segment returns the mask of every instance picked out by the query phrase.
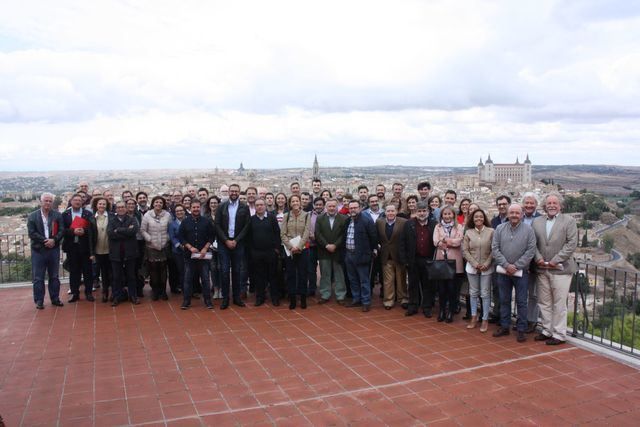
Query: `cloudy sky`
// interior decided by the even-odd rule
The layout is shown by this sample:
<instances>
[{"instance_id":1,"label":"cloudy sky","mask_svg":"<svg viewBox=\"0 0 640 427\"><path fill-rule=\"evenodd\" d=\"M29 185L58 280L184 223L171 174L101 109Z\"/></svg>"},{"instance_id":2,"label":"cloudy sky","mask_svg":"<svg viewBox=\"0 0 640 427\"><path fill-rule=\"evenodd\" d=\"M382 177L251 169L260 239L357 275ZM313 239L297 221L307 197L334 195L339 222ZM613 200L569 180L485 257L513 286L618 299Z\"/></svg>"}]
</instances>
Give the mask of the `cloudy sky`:
<instances>
[{"instance_id":1,"label":"cloudy sky","mask_svg":"<svg viewBox=\"0 0 640 427\"><path fill-rule=\"evenodd\" d=\"M640 2L624 0L451 1L447 0L391 1L322 1L162 0L134 1L0 0L0 170L33 170L189 167L236 167L241 160L248 168L309 166L316 152L321 164L339 166L393 164L445 166L472 166L489 152L495 162L510 162L529 153L534 164L599 164L640 165Z\"/></svg>"}]
</instances>

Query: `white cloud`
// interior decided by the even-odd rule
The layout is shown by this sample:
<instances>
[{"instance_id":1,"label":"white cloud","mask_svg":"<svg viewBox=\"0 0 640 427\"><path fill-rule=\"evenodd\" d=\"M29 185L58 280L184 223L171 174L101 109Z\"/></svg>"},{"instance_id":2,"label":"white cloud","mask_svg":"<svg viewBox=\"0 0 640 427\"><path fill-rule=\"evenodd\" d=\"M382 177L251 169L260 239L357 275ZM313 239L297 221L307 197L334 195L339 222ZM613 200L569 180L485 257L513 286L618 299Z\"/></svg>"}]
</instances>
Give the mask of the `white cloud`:
<instances>
[{"instance_id":1,"label":"white cloud","mask_svg":"<svg viewBox=\"0 0 640 427\"><path fill-rule=\"evenodd\" d=\"M135 1L85 2L64 0L53 2L29 0L4 4L0 22L0 169L34 169L33 160L60 152L70 161L49 168L119 167L151 162L150 166L206 166L213 155L218 166L236 166L241 156L249 167L302 165L317 151L324 164L381 164L392 158L394 163L437 165L474 165L479 155L506 153L504 162L529 152L536 163L596 163L639 164L634 145L639 141L640 53L640 8L627 1L419 1L353 1L347 2L263 1ZM36 157L24 159L19 154L27 146ZM207 156L181 154L191 148L203 151ZM109 157L110 151L127 150L128 156ZM91 146L88 154L80 155L79 147ZM346 154L337 147L358 152Z\"/></svg>"}]
</instances>

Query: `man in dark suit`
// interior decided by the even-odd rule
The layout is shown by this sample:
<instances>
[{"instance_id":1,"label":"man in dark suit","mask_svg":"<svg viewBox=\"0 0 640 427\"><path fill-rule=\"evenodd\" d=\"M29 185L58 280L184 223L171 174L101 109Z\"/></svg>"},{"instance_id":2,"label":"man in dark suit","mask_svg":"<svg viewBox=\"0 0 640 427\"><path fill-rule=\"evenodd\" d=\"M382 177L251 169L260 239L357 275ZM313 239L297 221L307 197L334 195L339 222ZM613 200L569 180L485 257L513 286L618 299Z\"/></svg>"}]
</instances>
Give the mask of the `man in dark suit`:
<instances>
[{"instance_id":1,"label":"man in dark suit","mask_svg":"<svg viewBox=\"0 0 640 427\"><path fill-rule=\"evenodd\" d=\"M397 207L393 204L389 204L385 209L385 216L376 220L377 233L380 246L380 254L379 259L381 264L383 276L383 305L388 311L394 306L396 299L401 303L402 307L406 309L408 306L408 300L406 284L406 271L404 265L399 259L399 245L407 220L403 218L397 217Z\"/></svg>"},{"instance_id":2,"label":"man in dark suit","mask_svg":"<svg viewBox=\"0 0 640 427\"><path fill-rule=\"evenodd\" d=\"M120 201L116 203L116 214L109 222L107 228L107 234L109 238L109 257L111 262L113 277L113 297L112 306L115 307L124 299L124 286L125 280L128 291L129 300L134 304L139 304L137 293L137 287L135 269L138 256L138 244L136 239L136 235L139 229L138 223L135 217L127 215L125 202Z\"/></svg>"},{"instance_id":3,"label":"man in dark suit","mask_svg":"<svg viewBox=\"0 0 640 427\"><path fill-rule=\"evenodd\" d=\"M320 299L318 303L321 304L328 302L331 296L331 279L333 274L335 281L335 293L338 304L343 305L346 294L346 288L344 272L342 266L340 254L344 241L344 236L347 217L338 213L338 203L336 199L329 199L326 204L326 213L319 216L316 222L314 233L318 251L318 256L320 268L320 281L319 285Z\"/></svg>"},{"instance_id":4,"label":"man in dark suit","mask_svg":"<svg viewBox=\"0 0 640 427\"><path fill-rule=\"evenodd\" d=\"M70 274L69 278L72 297L69 301L71 303L79 301L80 283L84 282L86 300L91 302L95 300L92 294L92 262L95 258L94 254L95 248L95 227L94 218L91 212L83 208L83 199L81 195L76 193L71 197L70 206L62 215L64 227L64 238L62 246L63 251L67 254L67 260Z\"/></svg>"},{"instance_id":5,"label":"man in dark suit","mask_svg":"<svg viewBox=\"0 0 640 427\"><path fill-rule=\"evenodd\" d=\"M48 283L49 295L52 305L62 307L63 305L59 298L60 283L59 278L60 244L64 234L64 225L60 213L52 209L54 199L54 195L50 193L43 193L40 198L41 208L33 212L28 216L27 227L31 245L32 274L34 302L39 310L44 308L45 285L44 287L45 274L48 274Z\"/></svg>"},{"instance_id":6,"label":"man in dark suit","mask_svg":"<svg viewBox=\"0 0 640 427\"><path fill-rule=\"evenodd\" d=\"M491 228L495 229L500 225L509 221L507 213L508 208L511 203L511 198L506 195L500 195L495 200L498 211L498 214L491 219ZM492 295L493 307L489 319L489 323L499 323L500 315L500 303L499 288L497 282L497 274L492 274Z\"/></svg>"},{"instance_id":7,"label":"man in dark suit","mask_svg":"<svg viewBox=\"0 0 640 427\"><path fill-rule=\"evenodd\" d=\"M266 214L266 202L262 199L255 200L255 213L250 220L250 227L248 235L248 246L251 252L251 258L253 265L251 272L251 282L255 285L256 297L255 307L264 304L265 298L265 291L267 284L269 285L271 302L275 306L279 306L279 290L275 282L276 272L276 257L281 246L280 229L275 215Z\"/></svg>"},{"instance_id":8,"label":"man in dark suit","mask_svg":"<svg viewBox=\"0 0 640 427\"><path fill-rule=\"evenodd\" d=\"M250 218L250 211L246 204L239 202L240 188L239 184L230 184L229 189L229 199L220 204L216 212L215 225L218 241L218 251L221 267L222 284L221 282L223 301L220 308L224 310L229 307L229 286L231 281L233 303L241 307L246 306L241 297L240 280L244 267L244 256L245 246L244 239L249 230Z\"/></svg>"},{"instance_id":9,"label":"man in dark suit","mask_svg":"<svg viewBox=\"0 0 640 427\"><path fill-rule=\"evenodd\" d=\"M411 316L417 314L418 308L422 309L423 313L427 318L431 318L435 297L435 283L429 280L427 268L428 261L432 260L435 248L433 242L434 223L429 222L429 205L421 200L417 205L416 217L407 221L399 248L399 257L406 267L408 272L408 285L409 303L405 316Z\"/></svg>"},{"instance_id":10,"label":"man in dark suit","mask_svg":"<svg viewBox=\"0 0 640 427\"><path fill-rule=\"evenodd\" d=\"M361 215L361 203L357 200L353 200L349 202L349 219L347 220L345 236L345 251L346 249L345 261L353 298L352 303L347 307L362 307L362 312L369 312L371 303L371 292L369 278L372 259L377 255L377 249L378 241L375 226L369 215Z\"/></svg>"}]
</instances>

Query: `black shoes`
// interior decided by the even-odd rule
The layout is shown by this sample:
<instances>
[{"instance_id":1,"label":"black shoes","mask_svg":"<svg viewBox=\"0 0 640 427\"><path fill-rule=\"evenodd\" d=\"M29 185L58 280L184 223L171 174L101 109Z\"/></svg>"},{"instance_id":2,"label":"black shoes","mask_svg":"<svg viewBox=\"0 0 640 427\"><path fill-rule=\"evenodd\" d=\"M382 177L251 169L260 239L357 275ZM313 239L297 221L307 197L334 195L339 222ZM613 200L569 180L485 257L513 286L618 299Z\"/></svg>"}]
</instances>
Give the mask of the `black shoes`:
<instances>
[{"instance_id":1,"label":"black shoes","mask_svg":"<svg viewBox=\"0 0 640 427\"><path fill-rule=\"evenodd\" d=\"M527 338L526 337L525 332L521 331L518 331L517 336L517 342L521 343L526 341Z\"/></svg>"},{"instance_id":2,"label":"black shoes","mask_svg":"<svg viewBox=\"0 0 640 427\"><path fill-rule=\"evenodd\" d=\"M546 345L554 345L552 346L564 344L565 342L564 340L560 340L556 338L552 337L547 340L546 341Z\"/></svg>"},{"instance_id":3,"label":"black shoes","mask_svg":"<svg viewBox=\"0 0 640 427\"><path fill-rule=\"evenodd\" d=\"M357 307L361 307L362 305L362 303L360 302L352 302L346 305L346 307L350 308Z\"/></svg>"},{"instance_id":4,"label":"black shoes","mask_svg":"<svg viewBox=\"0 0 640 427\"><path fill-rule=\"evenodd\" d=\"M95 300L95 298L91 295L86 295L86 300L90 302L94 302Z\"/></svg>"},{"instance_id":5,"label":"black shoes","mask_svg":"<svg viewBox=\"0 0 640 427\"><path fill-rule=\"evenodd\" d=\"M401 307L406 310L408 307L408 303L403 303L402 302Z\"/></svg>"},{"instance_id":6,"label":"black shoes","mask_svg":"<svg viewBox=\"0 0 640 427\"><path fill-rule=\"evenodd\" d=\"M439 322L443 322L445 319L445 312L444 310L440 310L437 320Z\"/></svg>"},{"instance_id":7,"label":"black shoes","mask_svg":"<svg viewBox=\"0 0 640 427\"><path fill-rule=\"evenodd\" d=\"M247 305L241 300L243 299L236 299L238 300L233 300L233 304L240 307L244 307Z\"/></svg>"},{"instance_id":8,"label":"black shoes","mask_svg":"<svg viewBox=\"0 0 640 427\"><path fill-rule=\"evenodd\" d=\"M413 309L409 309L405 312L405 316L408 317L412 316L416 314L417 314L417 310Z\"/></svg>"},{"instance_id":9,"label":"black shoes","mask_svg":"<svg viewBox=\"0 0 640 427\"><path fill-rule=\"evenodd\" d=\"M296 308L296 297L294 296L290 296L289 299L290 303L289 305L289 309L292 310Z\"/></svg>"},{"instance_id":10,"label":"black shoes","mask_svg":"<svg viewBox=\"0 0 640 427\"><path fill-rule=\"evenodd\" d=\"M362 307L362 312L369 312L370 310L370 305L368 304L363 304Z\"/></svg>"},{"instance_id":11,"label":"black shoes","mask_svg":"<svg viewBox=\"0 0 640 427\"><path fill-rule=\"evenodd\" d=\"M182 310L187 310L190 306L191 305L187 303L183 303L180 308Z\"/></svg>"},{"instance_id":12,"label":"black shoes","mask_svg":"<svg viewBox=\"0 0 640 427\"><path fill-rule=\"evenodd\" d=\"M301 295L300 298L300 308L302 309L306 309L307 307L307 299L306 301L307 296L305 295Z\"/></svg>"},{"instance_id":13,"label":"black shoes","mask_svg":"<svg viewBox=\"0 0 640 427\"><path fill-rule=\"evenodd\" d=\"M499 327L493 334L493 337L497 337L506 336L510 334L510 332L508 328Z\"/></svg>"},{"instance_id":14,"label":"black shoes","mask_svg":"<svg viewBox=\"0 0 640 427\"><path fill-rule=\"evenodd\" d=\"M117 307L119 305L119 301L118 298L114 298L111 304L111 307Z\"/></svg>"},{"instance_id":15,"label":"black shoes","mask_svg":"<svg viewBox=\"0 0 640 427\"><path fill-rule=\"evenodd\" d=\"M166 301L168 300L168 295L165 293L163 293L160 297L161 300Z\"/></svg>"},{"instance_id":16,"label":"black shoes","mask_svg":"<svg viewBox=\"0 0 640 427\"><path fill-rule=\"evenodd\" d=\"M320 305L322 305L328 303L329 301L328 299L320 298L320 299L317 304Z\"/></svg>"},{"instance_id":17,"label":"black shoes","mask_svg":"<svg viewBox=\"0 0 640 427\"><path fill-rule=\"evenodd\" d=\"M108 302L109 298L107 293L103 293L102 295L101 302L104 303Z\"/></svg>"},{"instance_id":18,"label":"black shoes","mask_svg":"<svg viewBox=\"0 0 640 427\"><path fill-rule=\"evenodd\" d=\"M528 325L526 331L527 334L533 333L536 331L536 327L537 323L535 322L528 322Z\"/></svg>"},{"instance_id":19,"label":"black shoes","mask_svg":"<svg viewBox=\"0 0 640 427\"><path fill-rule=\"evenodd\" d=\"M432 318L432 310L431 308L427 308L423 310L423 313L426 318Z\"/></svg>"},{"instance_id":20,"label":"black shoes","mask_svg":"<svg viewBox=\"0 0 640 427\"><path fill-rule=\"evenodd\" d=\"M453 321L453 312L448 312L446 318L445 322L448 323L452 323Z\"/></svg>"},{"instance_id":21,"label":"black shoes","mask_svg":"<svg viewBox=\"0 0 640 427\"><path fill-rule=\"evenodd\" d=\"M256 307L262 306L264 303L264 299L257 299L254 305Z\"/></svg>"},{"instance_id":22,"label":"black shoes","mask_svg":"<svg viewBox=\"0 0 640 427\"><path fill-rule=\"evenodd\" d=\"M135 305L139 305L140 303L139 299L136 297L132 297L134 298L130 298L130 302Z\"/></svg>"},{"instance_id":23,"label":"black shoes","mask_svg":"<svg viewBox=\"0 0 640 427\"><path fill-rule=\"evenodd\" d=\"M222 303L220 307L221 310L224 310L228 308L229 306L229 300L227 299L223 299Z\"/></svg>"},{"instance_id":24,"label":"black shoes","mask_svg":"<svg viewBox=\"0 0 640 427\"><path fill-rule=\"evenodd\" d=\"M534 341L546 341L552 338L553 337L547 336L542 333L540 333L534 337Z\"/></svg>"},{"instance_id":25,"label":"black shoes","mask_svg":"<svg viewBox=\"0 0 640 427\"><path fill-rule=\"evenodd\" d=\"M39 310L43 310L44 308L43 302L37 302L36 304L36 308Z\"/></svg>"},{"instance_id":26,"label":"black shoes","mask_svg":"<svg viewBox=\"0 0 640 427\"><path fill-rule=\"evenodd\" d=\"M207 309L212 310L214 309L214 307L212 303L210 302L208 302L205 304Z\"/></svg>"},{"instance_id":27,"label":"black shoes","mask_svg":"<svg viewBox=\"0 0 640 427\"><path fill-rule=\"evenodd\" d=\"M68 300L68 303L74 303L80 300L79 296L75 295L73 295L71 299Z\"/></svg>"},{"instance_id":28,"label":"black shoes","mask_svg":"<svg viewBox=\"0 0 640 427\"><path fill-rule=\"evenodd\" d=\"M65 305L58 299L59 300L52 301L52 303L51 303L53 306L62 307Z\"/></svg>"},{"instance_id":29,"label":"black shoes","mask_svg":"<svg viewBox=\"0 0 640 427\"><path fill-rule=\"evenodd\" d=\"M280 303L279 299L273 299L272 301L272 305L277 307L278 305L279 307Z\"/></svg>"}]
</instances>

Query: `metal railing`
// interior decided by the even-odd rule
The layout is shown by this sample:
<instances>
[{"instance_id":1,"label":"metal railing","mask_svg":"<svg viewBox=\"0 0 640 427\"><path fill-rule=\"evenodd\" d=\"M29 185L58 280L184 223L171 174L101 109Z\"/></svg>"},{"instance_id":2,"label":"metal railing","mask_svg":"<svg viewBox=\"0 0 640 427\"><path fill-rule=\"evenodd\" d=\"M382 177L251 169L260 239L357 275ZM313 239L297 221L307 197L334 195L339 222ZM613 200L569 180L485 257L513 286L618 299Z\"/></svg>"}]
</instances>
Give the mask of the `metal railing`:
<instances>
[{"instance_id":1,"label":"metal railing","mask_svg":"<svg viewBox=\"0 0 640 427\"><path fill-rule=\"evenodd\" d=\"M578 262L579 269L572 278L571 289L569 296L569 326L572 330L572 336L592 342L633 356L640 357L640 305L638 299L638 273L630 272L619 269L599 266L591 263ZM574 307L571 314L571 303Z\"/></svg>"},{"instance_id":2,"label":"metal railing","mask_svg":"<svg viewBox=\"0 0 640 427\"><path fill-rule=\"evenodd\" d=\"M0 284L7 283L31 282L31 260L30 241L27 234L0 234ZM61 251L60 268L59 274L61 279L66 276L67 272L62 268L62 264L64 256Z\"/></svg>"}]
</instances>

